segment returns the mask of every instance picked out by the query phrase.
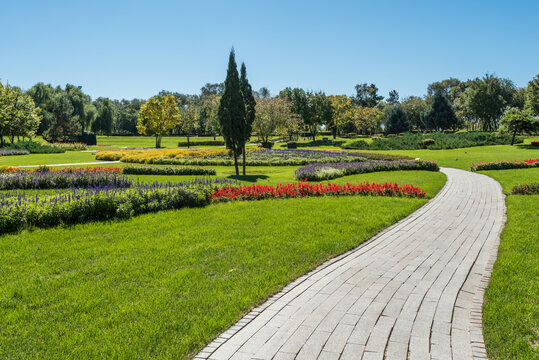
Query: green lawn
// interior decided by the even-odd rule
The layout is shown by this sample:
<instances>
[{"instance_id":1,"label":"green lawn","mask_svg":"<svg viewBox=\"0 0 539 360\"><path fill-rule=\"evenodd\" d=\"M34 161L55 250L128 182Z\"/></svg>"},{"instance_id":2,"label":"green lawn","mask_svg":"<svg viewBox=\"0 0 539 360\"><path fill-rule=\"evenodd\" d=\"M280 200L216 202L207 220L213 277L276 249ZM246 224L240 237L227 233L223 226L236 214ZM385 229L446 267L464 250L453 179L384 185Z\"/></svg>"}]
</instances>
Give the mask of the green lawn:
<instances>
[{"instance_id":1,"label":"green lawn","mask_svg":"<svg viewBox=\"0 0 539 360\"><path fill-rule=\"evenodd\" d=\"M108 145L116 147L155 147L155 137L145 136L97 136L97 145ZM178 141L187 141L187 137L183 136L166 136L162 138L161 146L167 148L178 148ZM213 140L213 137L190 137L190 141L197 141L199 140L204 141ZM216 140L223 140L223 137L217 135Z\"/></svg>"},{"instance_id":2,"label":"green lawn","mask_svg":"<svg viewBox=\"0 0 539 360\"><path fill-rule=\"evenodd\" d=\"M200 209L187 209L140 216L126 221L87 224L73 227L42 230L0 237L0 310L3 320L0 329L0 358L49 359L80 358L150 358L170 359L186 358L195 353L254 306L292 280L331 257L350 249L424 204L426 200L376 197L328 197L301 199L227 203L213 205Z\"/></svg>"},{"instance_id":3,"label":"green lawn","mask_svg":"<svg viewBox=\"0 0 539 360\"><path fill-rule=\"evenodd\" d=\"M95 157L90 152L70 151L66 151L65 153L47 154L35 154L11 156L4 156L0 157L0 166L36 165L55 164L77 163L84 162L96 162Z\"/></svg>"},{"instance_id":4,"label":"green lawn","mask_svg":"<svg viewBox=\"0 0 539 360\"><path fill-rule=\"evenodd\" d=\"M512 190L513 186L517 185L533 183L533 182L538 183L539 181L539 167L536 168L522 169L492 170L478 172L491 177L496 180L502 185L504 193L509 194Z\"/></svg>"},{"instance_id":5,"label":"green lawn","mask_svg":"<svg viewBox=\"0 0 539 360\"><path fill-rule=\"evenodd\" d=\"M539 203L539 195L511 195L506 198L507 212L507 222L501 236L501 242L490 282L486 291L483 312L484 333L487 350L490 359L503 360L512 359L516 360L533 359L539 359L539 245L538 237L539 229L539 212L537 208Z\"/></svg>"}]
</instances>

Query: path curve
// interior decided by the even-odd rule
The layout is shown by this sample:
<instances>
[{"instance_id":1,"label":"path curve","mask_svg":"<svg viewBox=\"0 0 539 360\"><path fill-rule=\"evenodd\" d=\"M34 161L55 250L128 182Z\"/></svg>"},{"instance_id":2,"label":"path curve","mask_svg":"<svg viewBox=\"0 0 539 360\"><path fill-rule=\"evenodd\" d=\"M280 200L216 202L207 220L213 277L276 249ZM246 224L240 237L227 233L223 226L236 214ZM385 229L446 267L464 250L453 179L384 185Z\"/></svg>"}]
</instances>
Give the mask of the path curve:
<instances>
[{"instance_id":1,"label":"path curve","mask_svg":"<svg viewBox=\"0 0 539 360\"><path fill-rule=\"evenodd\" d=\"M484 291L496 256L500 233L505 221L505 205L501 187L494 179L483 175L450 168L441 168L448 178L444 188L426 205L357 248L327 262L315 270L299 278L246 316L217 338L197 355L196 359L376 359L486 359L486 354L483 342L481 323L481 309Z\"/></svg>"}]
</instances>

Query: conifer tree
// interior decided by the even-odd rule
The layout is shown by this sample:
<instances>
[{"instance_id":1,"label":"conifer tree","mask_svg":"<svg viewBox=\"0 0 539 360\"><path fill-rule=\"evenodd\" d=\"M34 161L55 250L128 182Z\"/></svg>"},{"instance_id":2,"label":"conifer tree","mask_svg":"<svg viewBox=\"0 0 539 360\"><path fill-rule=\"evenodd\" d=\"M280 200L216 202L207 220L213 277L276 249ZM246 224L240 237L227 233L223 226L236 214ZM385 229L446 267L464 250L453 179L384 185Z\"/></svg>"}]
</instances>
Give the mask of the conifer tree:
<instances>
[{"instance_id":1,"label":"conifer tree","mask_svg":"<svg viewBox=\"0 0 539 360\"><path fill-rule=\"evenodd\" d=\"M253 124L255 120L255 112L256 102L254 98L252 88L248 81L246 71L246 67L244 63L242 63L241 70L240 85L245 105L245 124L244 133L245 131L243 150L243 175L246 175L246 158L245 143L249 141L251 135Z\"/></svg>"},{"instance_id":2,"label":"conifer tree","mask_svg":"<svg viewBox=\"0 0 539 360\"><path fill-rule=\"evenodd\" d=\"M230 53L226 80L224 86L224 92L221 99L218 112L218 116L226 146L232 153L234 160L236 175L239 175L238 160L238 156L242 153L245 142L245 104L241 90L235 57L234 48Z\"/></svg>"},{"instance_id":3,"label":"conifer tree","mask_svg":"<svg viewBox=\"0 0 539 360\"><path fill-rule=\"evenodd\" d=\"M424 120L428 129L437 130L453 129L458 127L458 119L448 99L442 91L436 90L432 102L424 115Z\"/></svg>"},{"instance_id":4,"label":"conifer tree","mask_svg":"<svg viewBox=\"0 0 539 360\"><path fill-rule=\"evenodd\" d=\"M397 105L392 107L389 112L387 116L386 126L385 131L389 134L395 134L405 132L409 130L409 122L405 112L402 107Z\"/></svg>"}]
</instances>

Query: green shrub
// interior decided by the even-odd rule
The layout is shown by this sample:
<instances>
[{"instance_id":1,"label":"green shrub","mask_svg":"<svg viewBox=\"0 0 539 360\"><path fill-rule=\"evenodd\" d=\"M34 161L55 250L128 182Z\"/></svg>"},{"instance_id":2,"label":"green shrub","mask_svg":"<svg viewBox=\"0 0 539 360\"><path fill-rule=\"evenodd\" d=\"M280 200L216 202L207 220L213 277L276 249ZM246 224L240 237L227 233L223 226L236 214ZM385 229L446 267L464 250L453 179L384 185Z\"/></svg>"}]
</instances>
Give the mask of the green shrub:
<instances>
[{"instance_id":1,"label":"green shrub","mask_svg":"<svg viewBox=\"0 0 539 360\"><path fill-rule=\"evenodd\" d=\"M333 146L338 147L342 146L346 141L342 140L333 140L332 143Z\"/></svg>"},{"instance_id":2,"label":"green shrub","mask_svg":"<svg viewBox=\"0 0 539 360\"><path fill-rule=\"evenodd\" d=\"M59 147L52 145L43 144L33 141L20 141L9 146L8 149L19 150L26 150L32 153L36 154L59 153L63 153L66 151Z\"/></svg>"},{"instance_id":3,"label":"green shrub","mask_svg":"<svg viewBox=\"0 0 539 360\"><path fill-rule=\"evenodd\" d=\"M428 149L427 148L435 143L435 140L430 138L422 140L422 146L424 149Z\"/></svg>"},{"instance_id":4,"label":"green shrub","mask_svg":"<svg viewBox=\"0 0 539 360\"><path fill-rule=\"evenodd\" d=\"M531 184L517 185L512 188L512 194L521 195L532 195L539 194L539 183L529 183Z\"/></svg>"},{"instance_id":5,"label":"green shrub","mask_svg":"<svg viewBox=\"0 0 539 360\"><path fill-rule=\"evenodd\" d=\"M287 144L287 148L290 149L296 149L297 147L297 142L293 141L288 141Z\"/></svg>"},{"instance_id":6,"label":"green shrub","mask_svg":"<svg viewBox=\"0 0 539 360\"><path fill-rule=\"evenodd\" d=\"M182 147L193 146L224 146L225 142L222 140L190 140L189 143L186 141L182 141L178 142L178 147Z\"/></svg>"},{"instance_id":7,"label":"green shrub","mask_svg":"<svg viewBox=\"0 0 539 360\"><path fill-rule=\"evenodd\" d=\"M431 139L435 142L427 147L430 149L436 150L443 149L449 149L488 145L503 145L511 143L511 137L507 134L499 134L487 132L444 133L442 132L437 132L426 135L422 134L408 134L396 136L389 136L386 138L373 138L372 142L369 144L360 140L353 141L345 144L342 148L349 149L389 150L415 150L423 148L423 140ZM517 138L518 144L523 142L523 138Z\"/></svg>"},{"instance_id":8,"label":"green shrub","mask_svg":"<svg viewBox=\"0 0 539 360\"><path fill-rule=\"evenodd\" d=\"M267 149L271 149L273 147L274 143L270 141L266 142L261 142L259 145L259 146Z\"/></svg>"}]
</instances>

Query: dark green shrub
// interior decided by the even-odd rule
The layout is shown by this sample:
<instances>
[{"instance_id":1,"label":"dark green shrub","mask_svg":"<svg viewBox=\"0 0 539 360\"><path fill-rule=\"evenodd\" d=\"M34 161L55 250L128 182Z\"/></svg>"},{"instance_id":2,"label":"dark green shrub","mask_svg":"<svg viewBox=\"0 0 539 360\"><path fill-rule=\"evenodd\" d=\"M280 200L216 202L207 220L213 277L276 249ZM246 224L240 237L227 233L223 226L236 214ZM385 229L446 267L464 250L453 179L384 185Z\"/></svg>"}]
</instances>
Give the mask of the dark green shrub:
<instances>
[{"instance_id":1,"label":"dark green shrub","mask_svg":"<svg viewBox=\"0 0 539 360\"><path fill-rule=\"evenodd\" d=\"M364 140L357 140L350 142L346 143L341 146L344 149L367 149L369 148L369 144Z\"/></svg>"},{"instance_id":2,"label":"dark green shrub","mask_svg":"<svg viewBox=\"0 0 539 360\"><path fill-rule=\"evenodd\" d=\"M333 140L332 143L333 146L338 147L342 146L346 141L342 140Z\"/></svg>"},{"instance_id":3,"label":"dark green shrub","mask_svg":"<svg viewBox=\"0 0 539 360\"><path fill-rule=\"evenodd\" d=\"M427 138L429 139L426 139L422 140L422 146L424 149L428 149L427 148L435 143L435 140L433 139Z\"/></svg>"},{"instance_id":4,"label":"dark green shrub","mask_svg":"<svg viewBox=\"0 0 539 360\"><path fill-rule=\"evenodd\" d=\"M78 137L78 141L84 143L89 146L96 145L97 145L97 138L95 133L91 132L85 132L80 136Z\"/></svg>"},{"instance_id":5,"label":"dark green shrub","mask_svg":"<svg viewBox=\"0 0 539 360\"><path fill-rule=\"evenodd\" d=\"M59 147L40 143L33 141L20 141L9 146L8 149L21 150L26 150L32 153L36 154L59 153L63 153L66 151Z\"/></svg>"},{"instance_id":6,"label":"dark green shrub","mask_svg":"<svg viewBox=\"0 0 539 360\"><path fill-rule=\"evenodd\" d=\"M532 195L539 194L539 183L529 183L531 184L517 185L512 188L512 194L523 195Z\"/></svg>"},{"instance_id":7,"label":"dark green shrub","mask_svg":"<svg viewBox=\"0 0 539 360\"><path fill-rule=\"evenodd\" d=\"M259 145L259 147L268 148L266 149L271 149L273 147L274 143L270 141L266 142L261 142Z\"/></svg>"},{"instance_id":8,"label":"dark green shrub","mask_svg":"<svg viewBox=\"0 0 539 360\"><path fill-rule=\"evenodd\" d=\"M289 141L288 143L287 141L287 148L290 149L296 149L297 147L297 142L293 141Z\"/></svg>"}]
</instances>

